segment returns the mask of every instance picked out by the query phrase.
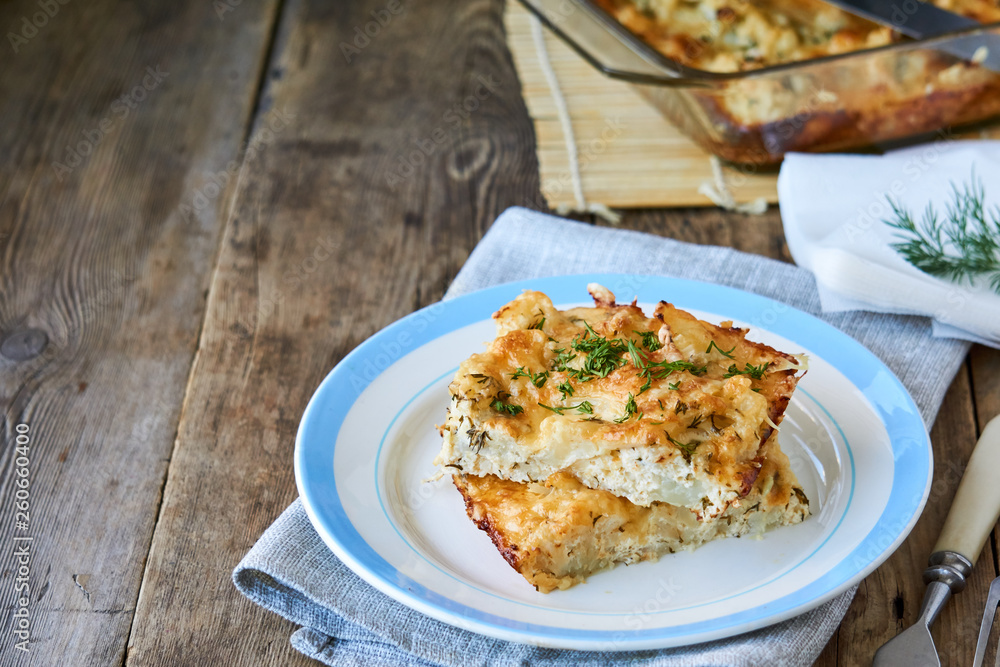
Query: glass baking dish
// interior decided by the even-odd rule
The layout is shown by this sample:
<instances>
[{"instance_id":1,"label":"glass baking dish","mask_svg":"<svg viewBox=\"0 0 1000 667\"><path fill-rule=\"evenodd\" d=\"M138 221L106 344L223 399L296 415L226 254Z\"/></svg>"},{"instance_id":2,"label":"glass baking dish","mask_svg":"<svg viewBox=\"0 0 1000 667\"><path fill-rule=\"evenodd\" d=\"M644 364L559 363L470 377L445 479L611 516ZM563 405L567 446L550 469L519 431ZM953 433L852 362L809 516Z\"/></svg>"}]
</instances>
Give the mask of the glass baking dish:
<instances>
[{"instance_id":1,"label":"glass baking dish","mask_svg":"<svg viewBox=\"0 0 1000 667\"><path fill-rule=\"evenodd\" d=\"M718 73L694 69L664 57L588 0L521 0L544 24L605 75L632 83L664 116L705 149L729 162L762 166L777 164L788 151L823 152L884 146L933 133L949 134L955 127L979 122L1000 114L1000 74L949 54L974 51L977 44L1000 45L1000 22L924 40L899 42L881 47L732 73Z\"/></svg>"}]
</instances>

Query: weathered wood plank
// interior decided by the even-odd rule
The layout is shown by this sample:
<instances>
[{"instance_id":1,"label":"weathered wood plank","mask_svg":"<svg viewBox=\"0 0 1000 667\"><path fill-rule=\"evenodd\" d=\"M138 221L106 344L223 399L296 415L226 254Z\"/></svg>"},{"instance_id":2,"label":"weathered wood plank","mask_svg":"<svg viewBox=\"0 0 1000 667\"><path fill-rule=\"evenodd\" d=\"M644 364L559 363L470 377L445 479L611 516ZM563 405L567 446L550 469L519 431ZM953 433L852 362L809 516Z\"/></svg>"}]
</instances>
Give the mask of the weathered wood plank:
<instances>
[{"instance_id":1,"label":"weathered wood plank","mask_svg":"<svg viewBox=\"0 0 1000 667\"><path fill-rule=\"evenodd\" d=\"M6 632L0 657L2 664L114 665L121 664L204 309L204 298L231 192L206 180L237 156L250 118L271 18L267 5L246 5L220 19L209 3L191 1L128 3L104 0L82 3L24 1L0 4L0 26L6 27L0 81L0 260L0 399L3 405L4 448L0 451L0 532L7 540L0 579L0 604L7 614L15 609L13 537L30 535L29 654L19 652ZM13 444L18 423L30 426L30 528L18 529L14 512L16 467ZM12 339L28 328L43 332L48 340L40 355L29 358Z\"/></svg>"},{"instance_id":2,"label":"weathered wood plank","mask_svg":"<svg viewBox=\"0 0 1000 667\"><path fill-rule=\"evenodd\" d=\"M308 664L288 646L289 624L245 601L231 584L229 572L269 524L296 495L291 465L295 430L306 401L325 373L346 353L385 324L438 299L490 222L506 207L532 199L539 192L530 123L522 104L500 28L501 2L456 0L428 3L404 2L369 43L346 55L342 49L387 4L382 0L351 3L290 1L285 10L262 108L286 113L291 121L244 169L208 299L208 310L139 602L128 664L169 665L219 661L227 665Z\"/></svg>"},{"instance_id":3,"label":"weathered wood plank","mask_svg":"<svg viewBox=\"0 0 1000 667\"><path fill-rule=\"evenodd\" d=\"M970 361L978 425L980 432L989 420L1000 414L1000 350L977 345L973 347L970 356Z\"/></svg>"}]
</instances>

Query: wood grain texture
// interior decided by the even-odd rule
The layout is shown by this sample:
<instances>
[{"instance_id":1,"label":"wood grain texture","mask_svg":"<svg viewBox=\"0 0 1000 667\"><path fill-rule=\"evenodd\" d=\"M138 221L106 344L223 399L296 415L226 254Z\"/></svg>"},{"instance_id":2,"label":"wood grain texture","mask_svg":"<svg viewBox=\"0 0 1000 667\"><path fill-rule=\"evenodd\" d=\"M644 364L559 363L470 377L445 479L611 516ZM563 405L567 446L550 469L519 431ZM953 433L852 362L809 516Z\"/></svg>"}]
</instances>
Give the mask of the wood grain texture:
<instances>
[{"instance_id":1,"label":"wood grain texture","mask_svg":"<svg viewBox=\"0 0 1000 667\"><path fill-rule=\"evenodd\" d=\"M375 0L354 3L288 2L285 9L257 126L265 125L268 112L282 112L291 119L268 146L244 165L235 207L227 228L208 300L208 308L140 598L127 665L220 664L235 665L310 664L289 647L290 624L244 600L231 584L230 571L265 529L296 496L291 464L295 431L306 402L324 375L341 357L380 328L421 306L438 300L490 222L506 207L532 200L539 191L532 136L500 30L501 3L487 0L409 3L348 63L340 47L386 3Z\"/></svg>"},{"instance_id":2,"label":"wood grain texture","mask_svg":"<svg viewBox=\"0 0 1000 667\"><path fill-rule=\"evenodd\" d=\"M6 630L0 664L67 665L114 665L122 661L204 307L204 300L229 198L228 190L218 188L188 215L182 207L205 189L206 177L236 157L250 118L269 18L265 7L247 7L223 21L202 1L129 3L97 0L83 3L48 3L56 11L49 18L34 1L0 3L0 25L30 36L23 44L4 39L0 83L0 258L0 340L26 327L44 331L49 342L40 356L18 361L0 357L0 399L3 405L4 448L0 452L0 532L7 540L0 579L0 605L12 611L15 569L10 538L31 534L30 598L31 638L27 655L15 650ZM30 528L25 532L14 525L14 431L21 422L30 425ZM41 25L34 32L23 27L24 19Z\"/></svg>"},{"instance_id":3,"label":"wood grain texture","mask_svg":"<svg viewBox=\"0 0 1000 667\"><path fill-rule=\"evenodd\" d=\"M291 467L294 434L305 403L327 370L373 332L440 297L492 220L510 204L542 208L535 133L503 38L501 0L408 1L367 45L348 48L384 0L337 3L303 0L218 6L193 2L128 4L97 0L65 5L4 64L0 93L0 123L0 340L29 326L46 332L50 343L40 357L18 362L0 357L5 444L19 422L31 425L33 499L31 532L38 537L32 571L34 640L29 661L4 649L0 664L159 665L309 665L287 644L293 625L243 599L230 582L231 569L296 494ZM875 648L914 620L923 591L920 575L980 426L1000 409L1000 353L974 347L968 370L954 381L933 434L937 466L928 509L900 551L864 582L843 625L820 658L818 665L867 665ZM790 262L774 207L762 216L748 217L707 209L628 211L621 226L697 243L722 245ZM950 604L934 629L944 664L967 664L991 571L984 556L968 589ZM12 451L0 451L0 534L14 535ZM38 10L33 1L0 4L0 25L14 25ZM0 576L0 603L11 609L12 571L9 557ZM169 74L127 101L148 74L147 66ZM76 161L67 145L87 152L66 173L53 165ZM279 25L273 55L267 56L273 26Z\"/></svg>"}]
</instances>

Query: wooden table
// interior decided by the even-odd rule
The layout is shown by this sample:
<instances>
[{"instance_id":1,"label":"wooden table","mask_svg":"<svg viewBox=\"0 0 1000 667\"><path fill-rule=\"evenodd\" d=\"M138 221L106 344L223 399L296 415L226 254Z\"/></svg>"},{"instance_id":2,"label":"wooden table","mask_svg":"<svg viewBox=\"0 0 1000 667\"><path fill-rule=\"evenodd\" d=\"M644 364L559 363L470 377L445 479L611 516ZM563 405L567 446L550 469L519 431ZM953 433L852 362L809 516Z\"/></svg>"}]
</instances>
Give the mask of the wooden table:
<instances>
[{"instance_id":1,"label":"wooden table","mask_svg":"<svg viewBox=\"0 0 1000 667\"><path fill-rule=\"evenodd\" d=\"M8 30L0 67L0 243L0 394L5 405L0 476L0 533L6 541L0 589L6 616L16 608L15 536L30 536L30 652L18 651L6 617L0 663L43 665L247 665L310 664L287 643L293 625L241 598L230 581L231 569L296 494L291 463L295 430L307 399L326 372L352 348L392 321L439 298L495 216L511 205L541 206L533 135L501 29L502 0L208 1L19 0L0 4L0 25ZM980 427L1000 409L1000 353L977 346L953 383L932 434L937 463L930 505L902 549L863 583L846 618L819 660L819 665L866 665L875 648L915 620L923 589L920 574ZM630 211L622 226L693 242L724 245L790 262L776 209L749 218L713 210ZM969 664L988 583L997 573L996 543L991 540L967 591L951 602L934 629L945 665ZM17 525L15 436L23 423L29 434L30 522ZM485 81L492 86L473 112L463 110Z\"/></svg>"}]
</instances>

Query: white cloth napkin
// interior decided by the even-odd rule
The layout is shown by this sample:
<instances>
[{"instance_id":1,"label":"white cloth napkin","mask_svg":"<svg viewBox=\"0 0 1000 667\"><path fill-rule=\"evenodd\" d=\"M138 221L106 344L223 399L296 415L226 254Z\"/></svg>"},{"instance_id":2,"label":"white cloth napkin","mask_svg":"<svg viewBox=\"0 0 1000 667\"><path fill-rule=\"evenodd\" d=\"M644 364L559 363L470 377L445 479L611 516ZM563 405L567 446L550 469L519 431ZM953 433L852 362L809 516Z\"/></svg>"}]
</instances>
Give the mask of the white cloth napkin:
<instances>
[{"instance_id":1,"label":"white cloth napkin","mask_svg":"<svg viewBox=\"0 0 1000 667\"><path fill-rule=\"evenodd\" d=\"M929 204L942 215L953 198L952 185L961 189L974 178L984 185L988 210L1000 206L1000 141L940 141L880 155L830 155L790 154L785 157L778 180L779 203L789 250L798 265L815 273L823 312L858 310L931 316L935 336L959 338L1000 348L1000 298L984 280L960 284L931 276L913 267L889 245L899 240L884 219L893 216L887 196L911 212L918 222Z\"/></svg>"}]
</instances>

